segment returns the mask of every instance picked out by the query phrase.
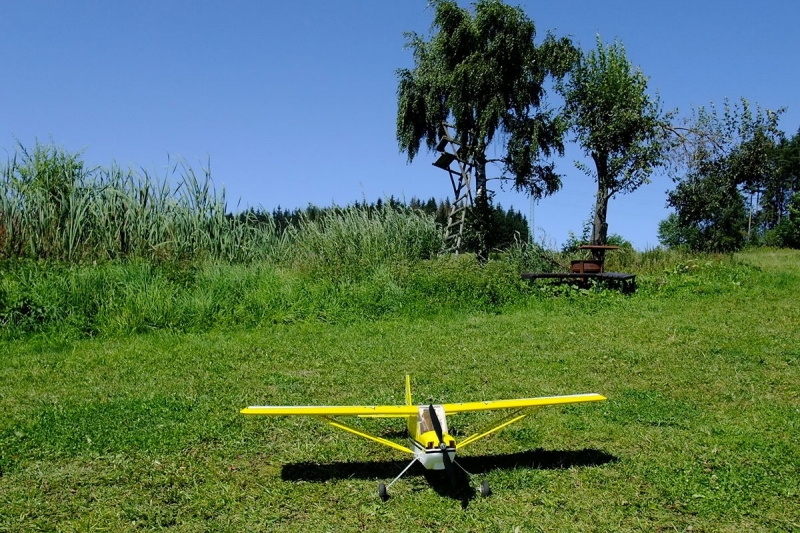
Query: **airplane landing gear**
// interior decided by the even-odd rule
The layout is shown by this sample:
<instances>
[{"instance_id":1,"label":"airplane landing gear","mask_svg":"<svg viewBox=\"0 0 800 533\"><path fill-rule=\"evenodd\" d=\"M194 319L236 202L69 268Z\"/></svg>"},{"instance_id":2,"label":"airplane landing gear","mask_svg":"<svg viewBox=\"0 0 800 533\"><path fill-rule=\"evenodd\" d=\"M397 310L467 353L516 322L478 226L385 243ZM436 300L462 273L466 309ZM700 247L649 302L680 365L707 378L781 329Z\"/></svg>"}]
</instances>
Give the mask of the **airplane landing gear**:
<instances>
[{"instance_id":1,"label":"airplane landing gear","mask_svg":"<svg viewBox=\"0 0 800 533\"><path fill-rule=\"evenodd\" d=\"M478 490L480 494L484 498L490 496L491 492L490 486L488 480L483 480L480 484ZM453 462L471 479L475 478L473 475L461 466L461 464L456 461Z\"/></svg>"},{"instance_id":2,"label":"airplane landing gear","mask_svg":"<svg viewBox=\"0 0 800 533\"><path fill-rule=\"evenodd\" d=\"M379 485L378 490L380 499L384 502L388 500L389 496L388 494L386 485L382 482L380 482Z\"/></svg>"}]
</instances>

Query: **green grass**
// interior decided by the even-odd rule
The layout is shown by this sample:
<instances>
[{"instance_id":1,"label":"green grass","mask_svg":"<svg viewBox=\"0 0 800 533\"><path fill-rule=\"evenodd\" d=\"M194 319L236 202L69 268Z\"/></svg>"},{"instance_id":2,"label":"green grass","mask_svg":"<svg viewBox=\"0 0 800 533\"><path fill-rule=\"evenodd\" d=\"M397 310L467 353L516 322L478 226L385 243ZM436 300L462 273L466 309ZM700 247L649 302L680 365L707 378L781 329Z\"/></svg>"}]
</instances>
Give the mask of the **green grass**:
<instances>
[{"instance_id":1,"label":"green grass","mask_svg":"<svg viewBox=\"0 0 800 533\"><path fill-rule=\"evenodd\" d=\"M426 314L394 314L330 323L315 320L265 323L192 332L162 329L150 334L77 339L43 334L0 342L0 531L131 531L169 528L178 531L745 531L793 531L800 528L800 327L800 253L768 250L744 254L732 261L695 258L652 269L638 294L626 298L611 292L569 291L553 298L547 288L500 308L462 310L441 306ZM494 494L488 499L475 498L465 486L452 492L445 478L415 470L393 487L390 501L379 502L376 482L393 478L407 461L401 454L309 420L246 418L237 411L248 404L401 403L404 373L411 372L417 401L457 401L597 391L610 398L603 404L544 409L523 422L463 451L464 465L492 484ZM486 415L452 416L450 426L463 435L483 425ZM396 421L358 420L352 423L392 438L401 424Z\"/></svg>"},{"instance_id":2,"label":"green grass","mask_svg":"<svg viewBox=\"0 0 800 533\"><path fill-rule=\"evenodd\" d=\"M495 258L482 266L470 255L438 257L423 261L408 258L384 259L374 265L344 268L351 273L343 275L337 267L308 263L302 268L259 263L234 265L216 262L152 263L140 260L94 264L70 264L46 261L13 260L0 263L0 340L36 334L49 338L109 337L166 330L174 332L203 332L213 329L248 328L309 321L343 324L392 317L418 318L445 312L479 311L497 313L556 295L574 299L573 305L581 305L585 300L622 298L617 291L602 290L601 286L586 289L543 282L531 284L520 279L519 272L527 268L512 257ZM656 250L637 254L627 270L637 273L640 297L677 297L684 294L729 293L759 273L757 268L733 257L688 256Z\"/></svg>"},{"instance_id":3,"label":"green grass","mask_svg":"<svg viewBox=\"0 0 800 533\"><path fill-rule=\"evenodd\" d=\"M393 316L427 315L445 310L455 311L474 310L495 312L522 300L535 290L520 279L518 269L511 263L494 261L482 267L473 257L464 255L457 258L448 256L426 261L402 261L369 269L357 276L337 277L329 272L306 271L262 264L232 265L213 263L153 264L140 261L94 265L72 265L47 262L10 261L0 266L0 338L14 338L34 333L47 337L115 336L165 330L176 332L197 332L217 328L263 327L301 321L317 321L342 323Z\"/></svg>"}]
</instances>

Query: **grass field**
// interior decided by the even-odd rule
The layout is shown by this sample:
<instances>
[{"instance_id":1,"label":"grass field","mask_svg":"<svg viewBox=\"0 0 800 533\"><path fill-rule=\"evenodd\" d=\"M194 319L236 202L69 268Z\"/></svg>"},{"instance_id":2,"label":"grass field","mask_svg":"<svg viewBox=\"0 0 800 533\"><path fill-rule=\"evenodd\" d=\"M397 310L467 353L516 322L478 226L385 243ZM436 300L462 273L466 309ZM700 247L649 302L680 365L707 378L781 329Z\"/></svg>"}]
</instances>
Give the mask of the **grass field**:
<instances>
[{"instance_id":1,"label":"grass field","mask_svg":"<svg viewBox=\"0 0 800 533\"><path fill-rule=\"evenodd\" d=\"M315 320L196 332L157 331L148 335L108 336L80 340L38 335L0 342L0 531L129 531L167 529L181 531L800 531L800 252L760 251L741 255L735 277L697 261L675 265L668 276L639 276L644 290L628 298L612 292L571 291L558 296L531 296L494 312L445 310L427 315L397 315L331 324ZM392 499L382 504L376 486L400 473L407 457L310 420L247 418L237 412L247 404L370 404L403 402L403 375L411 372L417 401L460 401L598 391L609 398L602 404L543 409L521 423L465 450L460 460L467 469L491 483L494 495L482 500L466 483L452 490L445 477L414 469L392 488ZM390 438L400 438L401 421L359 420L352 422ZM447 420L458 436L482 426L483 415L460 415Z\"/></svg>"}]
</instances>

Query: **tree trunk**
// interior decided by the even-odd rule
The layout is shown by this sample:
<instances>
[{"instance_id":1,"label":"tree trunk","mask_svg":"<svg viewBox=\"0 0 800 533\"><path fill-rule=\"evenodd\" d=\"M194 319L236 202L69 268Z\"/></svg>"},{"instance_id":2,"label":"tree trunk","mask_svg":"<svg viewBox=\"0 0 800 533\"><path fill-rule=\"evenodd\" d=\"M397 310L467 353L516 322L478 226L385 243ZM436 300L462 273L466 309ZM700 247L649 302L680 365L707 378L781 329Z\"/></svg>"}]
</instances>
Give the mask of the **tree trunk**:
<instances>
[{"instance_id":1,"label":"tree trunk","mask_svg":"<svg viewBox=\"0 0 800 533\"><path fill-rule=\"evenodd\" d=\"M607 241L608 224L607 223L607 214L608 204L610 196L607 183L608 174L607 159L607 155L602 153L592 153L592 157L595 163L597 174L597 180L598 188L594 213L593 229L591 240L591 245L605 245Z\"/></svg>"},{"instance_id":2,"label":"tree trunk","mask_svg":"<svg viewBox=\"0 0 800 533\"><path fill-rule=\"evenodd\" d=\"M610 198L606 190L598 190L594 214L593 230L591 240L591 245L605 245L607 241L607 237L608 225L606 221L608 204Z\"/></svg>"}]
</instances>

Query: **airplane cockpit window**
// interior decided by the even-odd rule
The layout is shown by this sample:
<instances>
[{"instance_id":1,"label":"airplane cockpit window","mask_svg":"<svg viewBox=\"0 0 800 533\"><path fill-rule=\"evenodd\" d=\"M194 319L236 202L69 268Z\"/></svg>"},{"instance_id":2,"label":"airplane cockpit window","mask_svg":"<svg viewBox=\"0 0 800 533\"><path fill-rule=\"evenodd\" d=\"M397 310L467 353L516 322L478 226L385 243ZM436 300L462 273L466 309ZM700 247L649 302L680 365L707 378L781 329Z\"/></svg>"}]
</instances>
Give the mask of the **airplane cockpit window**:
<instances>
[{"instance_id":1,"label":"airplane cockpit window","mask_svg":"<svg viewBox=\"0 0 800 533\"><path fill-rule=\"evenodd\" d=\"M420 406L418 412L418 417L417 421L418 425L418 435L429 431L435 431L431 420L429 406ZM439 420L444 433L448 433L444 410L441 406L434 406L434 410Z\"/></svg>"}]
</instances>

